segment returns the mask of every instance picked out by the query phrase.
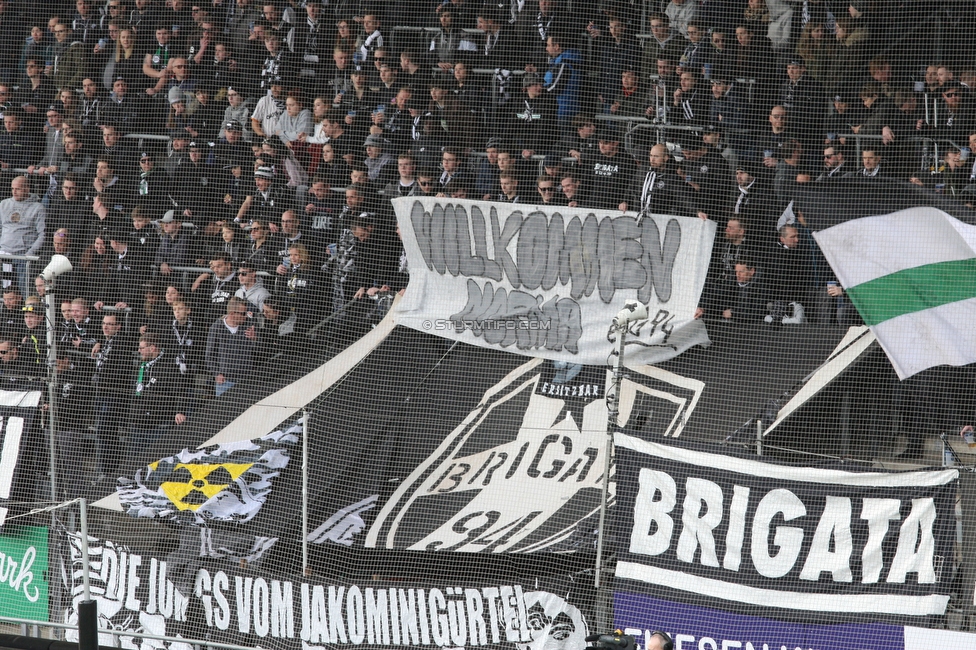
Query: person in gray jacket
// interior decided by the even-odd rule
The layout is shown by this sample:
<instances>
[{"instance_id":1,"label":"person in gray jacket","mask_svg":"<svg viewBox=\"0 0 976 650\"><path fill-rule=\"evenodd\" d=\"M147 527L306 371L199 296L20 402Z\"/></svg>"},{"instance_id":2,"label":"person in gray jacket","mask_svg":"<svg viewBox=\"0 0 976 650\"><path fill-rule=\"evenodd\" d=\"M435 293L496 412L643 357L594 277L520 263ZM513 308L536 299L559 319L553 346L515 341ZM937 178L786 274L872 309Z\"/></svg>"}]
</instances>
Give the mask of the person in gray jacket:
<instances>
[{"instance_id":1,"label":"person in gray jacket","mask_svg":"<svg viewBox=\"0 0 976 650\"><path fill-rule=\"evenodd\" d=\"M11 197L0 202L0 253L16 255L36 255L40 250L44 242L44 235L46 211L37 194L31 194L28 179L23 176L17 176L11 182ZM22 261L13 261L12 266L17 275L18 285L24 295L28 294L28 280L26 272L26 263Z\"/></svg>"},{"instance_id":2,"label":"person in gray jacket","mask_svg":"<svg viewBox=\"0 0 976 650\"><path fill-rule=\"evenodd\" d=\"M206 362L208 370L215 381L215 393L218 397L251 374L253 367L253 356L257 341L256 327L247 323L247 310L246 303L238 297L231 297L227 302L227 315L223 318L216 320L209 329L206 350Z\"/></svg>"}]
</instances>

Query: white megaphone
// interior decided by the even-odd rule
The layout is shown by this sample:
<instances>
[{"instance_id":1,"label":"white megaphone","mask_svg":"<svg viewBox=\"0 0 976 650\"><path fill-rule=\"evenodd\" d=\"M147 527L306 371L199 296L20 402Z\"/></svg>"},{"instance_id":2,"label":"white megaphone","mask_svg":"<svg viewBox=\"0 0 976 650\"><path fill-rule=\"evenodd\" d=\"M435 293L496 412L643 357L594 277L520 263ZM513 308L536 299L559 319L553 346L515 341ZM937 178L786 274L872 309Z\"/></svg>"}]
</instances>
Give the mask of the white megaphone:
<instances>
[{"instance_id":1,"label":"white megaphone","mask_svg":"<svg viewBox=\"0 0 976 650\"><path fill-rule=\"evenodd\" d=\"M65 255L55 254L52 257L48 265L42 270L41 275L46 282L50 282L61 275L71 271L73 267L69 259Z\"/></svg>"}]
</instances>

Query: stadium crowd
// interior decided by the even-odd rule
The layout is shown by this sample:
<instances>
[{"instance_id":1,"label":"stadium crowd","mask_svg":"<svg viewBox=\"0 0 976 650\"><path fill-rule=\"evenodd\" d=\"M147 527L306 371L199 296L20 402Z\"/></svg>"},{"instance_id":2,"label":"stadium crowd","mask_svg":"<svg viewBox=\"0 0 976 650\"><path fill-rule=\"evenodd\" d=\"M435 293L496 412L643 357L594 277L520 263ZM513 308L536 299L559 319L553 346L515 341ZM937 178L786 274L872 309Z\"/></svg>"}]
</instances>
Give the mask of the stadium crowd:
<instances>
[{"instance_id":1,"label":"stadium crowd","mask_svg":"<svg viewBox=\"0 0 976 650\"><path fill-rule=\"evenodd\" d=\"M109 474L118 448L119 413L128 413L130 445L142 446L157 428L182 425L192 407L193 375L204 375L218 397L330 314L363 323L378 313L375 298L404 289L407 275L390 198L427 195L644 213L667 213L713 219L723 228L698 316L718 321L794 326L811 320L848 324L858 319L807 231L789 207L798 185L861 176L909 180L973 202L976 62L962 50L936 60L903 60L905 26L929 16L930 3L830 0L586 0L401 0L397 2L271 0L120 0L34 3L0 0L0 164L12 194L0 203L0 254L39 256L38 271L54 253L68 256L75 269L57 282L61 307L58 363L66 385L85 386L85 396L68 399L68 417L95 427L100 473ZM0 337L0 375L44 375L43 280L30 277L22 260L7 260ZM971 8L957 19L959 32L970 29Z\"/></svg>"}]
</instances>

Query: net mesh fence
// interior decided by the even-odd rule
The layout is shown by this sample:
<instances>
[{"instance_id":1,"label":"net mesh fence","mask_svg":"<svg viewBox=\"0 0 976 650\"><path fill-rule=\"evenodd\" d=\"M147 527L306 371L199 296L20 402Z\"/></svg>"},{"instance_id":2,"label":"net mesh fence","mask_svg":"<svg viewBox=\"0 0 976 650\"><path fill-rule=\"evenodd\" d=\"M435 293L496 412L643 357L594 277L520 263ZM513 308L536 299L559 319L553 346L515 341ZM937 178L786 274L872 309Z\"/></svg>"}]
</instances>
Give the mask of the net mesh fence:
<instances>
[{"instance_id":1,"label":"net mesh fence","mask_svg":"<svg viewBox=\"0 0 976 650\"><path fill-rule=\"evenodd\" d=\"M792 648L972 647L975 621L974 384L976 296L976 64L971 54L976 8L962 1L730 0L290 2L121 0L35 3L0 0L0 265L0 617L68 625L57 633L75 641L83 600L95 600L101 645L178 649L203 642L262 648L487 647L526 650Z\"/></svg>"}]
</instances>

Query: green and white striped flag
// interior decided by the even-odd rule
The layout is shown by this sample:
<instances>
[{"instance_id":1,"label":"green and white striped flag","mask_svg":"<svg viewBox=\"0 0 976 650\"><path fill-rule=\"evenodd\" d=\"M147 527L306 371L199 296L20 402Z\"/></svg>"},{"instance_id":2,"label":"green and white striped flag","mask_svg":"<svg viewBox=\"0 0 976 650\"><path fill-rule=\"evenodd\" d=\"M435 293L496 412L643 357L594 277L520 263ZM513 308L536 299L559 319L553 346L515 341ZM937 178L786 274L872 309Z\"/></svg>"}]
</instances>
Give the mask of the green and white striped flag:
<instances>
[{"instance_id":1,"label":"green and white striped flag","mask_svg":"<svg viewBox=\"0 0 976 650\"><path fill-rule=\"evenodd\" d=\"M899 377L904 379L935 365L965 365L976 361L976 227L962 222L941 209L925 205L846 221L814 233L815 238L849 297L886 352Z\"/></svg>"}]
</instances>

